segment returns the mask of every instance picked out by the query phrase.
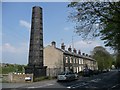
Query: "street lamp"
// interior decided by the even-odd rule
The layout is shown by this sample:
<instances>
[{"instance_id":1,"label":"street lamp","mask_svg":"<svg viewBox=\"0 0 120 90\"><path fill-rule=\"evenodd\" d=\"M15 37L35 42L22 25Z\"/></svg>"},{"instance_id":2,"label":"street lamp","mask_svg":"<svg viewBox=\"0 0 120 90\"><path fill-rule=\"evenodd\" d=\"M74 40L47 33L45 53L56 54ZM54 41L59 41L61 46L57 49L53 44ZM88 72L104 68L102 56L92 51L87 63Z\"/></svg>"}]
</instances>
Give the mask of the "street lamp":
<instances>
[{"instance_id":1,"label":"street lamp","mask_svg":"<svg viewBox=\"0 0 120 90\"><path fill-rule=\"evenodd\" d=\"M73 35L75 36L72 36L72 44L73 56L73 64L75 62L76 64L76 59L74 53L75 55L74 48L74 39L73 38L77 35ZM75 67L75 69L77 69L76 68L77 67L72 64L72 67L74 67ZM73 72L74 71L74 68L73 68ZM76 72L78 71L75 70ZM76 53L77 53L77 52L76 51ZM75 61L74 62L74 60L75 60Z\"/></svg>"},{"instance_id":2,"label":"street lamp","mask_svg":"<svg viewBox=\"0 0 120 90\"><path fill-rule=\"evenodd\" d=\"M73 38L77 36L76 35L72 35L72 48L74 49L74 39Z\"/></svg>"}]
</instances>

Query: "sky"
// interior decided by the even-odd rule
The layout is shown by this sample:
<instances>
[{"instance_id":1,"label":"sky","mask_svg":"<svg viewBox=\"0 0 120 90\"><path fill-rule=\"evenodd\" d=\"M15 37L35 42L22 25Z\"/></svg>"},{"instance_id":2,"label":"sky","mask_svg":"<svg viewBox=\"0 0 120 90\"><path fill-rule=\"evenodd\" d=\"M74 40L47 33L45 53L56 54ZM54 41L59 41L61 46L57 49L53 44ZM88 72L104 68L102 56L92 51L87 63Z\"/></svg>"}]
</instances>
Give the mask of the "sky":
<instances>
[{"instance_id":1,"label":"sky","mask_svg":"<svg viewBox=\"0 0 120 90\"><path fill-rule=\"evenodd\" d=\"M83 54L83 52L89 54L93 49L96 46L104 46L103 41L97 38L89 42L88 41L84 41L78 36L74 33L74 23L70 22L68 19L68 17L70 10L67 6L69 2L2 2L2 13L0 17L2 17L2 32L0 32L0 36L2 37L2 42L0 45L0 49L2 53L2 59L1 57L3 63L22 64L26 64L28 63L29 45L31 23L32 9L33 6L39 6L43 8L43 37L44 47L51 44L52 41L55 41L57 45L57 46L59 49L63 41L66 46L66 50L70 45L77 49L78 50L80 49ZM109 52L110 50L110 53L114 52L108 48L107 49Z\"/></svg>"}]
</instances>

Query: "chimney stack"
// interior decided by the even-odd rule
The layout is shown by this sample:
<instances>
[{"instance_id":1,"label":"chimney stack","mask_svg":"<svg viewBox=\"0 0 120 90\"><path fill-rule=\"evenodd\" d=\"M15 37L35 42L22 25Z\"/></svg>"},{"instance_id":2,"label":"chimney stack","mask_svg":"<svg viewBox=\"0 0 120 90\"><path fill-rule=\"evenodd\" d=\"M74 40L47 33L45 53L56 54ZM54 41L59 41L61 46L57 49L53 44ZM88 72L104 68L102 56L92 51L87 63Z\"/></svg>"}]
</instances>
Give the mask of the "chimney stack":
<instances>
[{"instance_id":1,"label":"chimney stack","mask_svg":"<svg viewBox=\"0 0 120 90\"><path fill-rule=\"evenodd\" d=\"M88 54L85 55L88 56Z\"/></svg>"},{"instance_id":2,"label":"chimney stack","mask_svg":"<svg viewBox=\"0 0 120 90\"><path fill-rule=\"evenodd\" d=\"M77 53L77 50L74 48L73 52L76 53Z\"/></svg>"},{"instance_id":3,"label":"chimney stack","mask_svg":"<svg viewBox=\"0 0 120 90\"><path fill-rule=\"evenodd\" d=\"M78 54L81 55L81 51L79 49Z\"/></svg>"},{"instance_id":4,"label":"chimney stack","mask_svg":"<svg viewBox=\"0 0 120 90\"><path fill-rule=\"evenodd\" d=\"M71 45L68 49L68 51L72 52L72 50Z\"/></svg>"},{"instance_id":5,"label":"chimney stack","mask_svg":"<svg viewBox=\"0 0 120 90\"><path fill-rule=\"evenodd\" d=\"M65 50L65 46L63 42L61 45L61 49Z\"/></svg>"},{"instance_id":6,"label":"chimney stack","mask_svg":"<svg viewBox=\"0 0 120 90\"><path fill-rule=\"evenodd\" d=\"M88 56L91 57L91 55Z\"/></svg>"},{"instance_id":7,"label":"chimney stack","mask_svg":"<svg viewBox=\"0 0 120 90\"><path fill-rule=\"evenodd\" d=\"M53 41L51 43L53 47L56 47L56 43L57 42Z\"/></svg>"},{"instance_id":8,"label":"chimney stack","mask_svg":"<svg viewBox=\"0 0 120 90\"><path fill-rule=\"evenodd\" d=\"M82 55L85 55L85 53L82 53Z\"/></svg>"}]
</instances>

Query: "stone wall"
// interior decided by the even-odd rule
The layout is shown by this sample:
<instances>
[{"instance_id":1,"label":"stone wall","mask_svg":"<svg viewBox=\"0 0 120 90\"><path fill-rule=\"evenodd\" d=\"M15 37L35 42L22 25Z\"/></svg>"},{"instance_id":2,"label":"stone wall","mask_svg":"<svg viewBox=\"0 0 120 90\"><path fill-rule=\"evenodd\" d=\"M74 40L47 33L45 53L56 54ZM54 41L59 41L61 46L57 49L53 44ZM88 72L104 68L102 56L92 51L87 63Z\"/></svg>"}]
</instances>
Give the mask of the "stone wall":
<instances>
[{"instance_id":1,"label":"stone wall","mask_svg":"<svg viewBox=\"0 0 120 90\"><path fill-rule=\"evenodd\" d=\"M62 71L63 73L63 69L61 68L47 68L46 72L47 70L47 76L53 77L57 77L57 75L61 73Z\"/></svg>"},{"instance_id":2,"label":"stone wall","mask_svg":"<svg viewBox=\"0 0 120 90\"><path fill-rule=\"evenodd\" d=\"M8 78L8 74L2 74L1 77L1 81L0 82L9 82Z\"/></svg>"},{"instance_id":3,"label":"stone wall","mask_svg":"<svg viewBox=\"0 0 120 90\"><path fill-rule=\"evenodd\" d=\"M2 81L4 82L4 80L7 80L5 82L33 82L33 74L27 74L15 73L17 74L13 73L9 73L8 75L3 75ZM29 80L24 78L27 78L25 77L30 78Z\"/></svg>"}]
</instances>

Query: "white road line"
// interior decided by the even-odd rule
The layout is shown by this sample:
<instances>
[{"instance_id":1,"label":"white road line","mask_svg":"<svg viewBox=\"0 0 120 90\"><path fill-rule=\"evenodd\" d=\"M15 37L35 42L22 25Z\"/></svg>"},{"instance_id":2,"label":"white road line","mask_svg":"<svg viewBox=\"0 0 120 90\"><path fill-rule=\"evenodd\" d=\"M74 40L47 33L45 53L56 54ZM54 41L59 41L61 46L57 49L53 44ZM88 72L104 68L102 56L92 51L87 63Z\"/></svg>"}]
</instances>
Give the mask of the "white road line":
<instances>
[{"instance_id":1,"label":"white road line","mask_svg":"<svg viewBox=\"0 0 120 90\"><path fill-rule=\"evenodd\" d=\"M97 82L101 80L102 79L97 78L99 79L95 79L88 81L91 82Z\"/></svg>"},{"instance_id":2,"label":"white road line","mask_svg":"<svg viewBox=\"0 0 120 90\"><path fill-rule=\"evenodd\" d=\"M101 80L102 79L99 78L91 80L86 83L82 82L84 83L81 83L69 86L66 88L76 88L87 85L88 84L91 82L97 82ZM95 86L95 88L96 88L96 87Z\"/></svg>"},{"instance_id":3,"label":"white road line","mask_svg":"<svg viewBox=\"0 0 120 90\"><path fill-rule=\"evenodd\" d=\"M50 86L55 84L47 84L45 85L36 87L38 88L43 87L45 87Z\"/></svg>"},{"instance_id":4,"label":"white road line","mask_svg":"<svg viewBox=\"0 0 120 90\"><path fill-rule=\"evenodd\" d=\"M71 88L69 85L67 88Z\"/></svg>"},{"instance_id":5,"label":"white road line","mask_svg":"<svg viewBox=\"0 0 120 90\"><path fill-rule=\"evenodd\" d=\"M69 88L76 88L87 85L89 83L80 83L78 84L73 85L66 87Z\"/></svg>"},{"instance_id":6,"label":"white road line","mask_svg":"<svg viewBox=\"0 0 120 90\"><path fill-rule=\"evenodd\" d=\"M36 88L34 87L26 87L29 88Z\"/></svg>"},{"instance_id":7,"label":"white road line","mask_svg":"<svg viewBox=\"0 0 120 90\"><path fill-rule=\"evenodd\" d=\"M113 86L110 88L114 88L118 86L120 84L117 84Z\"/></svg>"},{"instance_id":8,"label":"white road line","mask_svg":"<svg viewBox=\"0 0 120 90\"><path fill-rule=\"evenodd\" d=\"M50 86L55 84L47 84L45 85L33 87L26 87L29 88L40 88Z\"/></svg>"}]
</instances>

